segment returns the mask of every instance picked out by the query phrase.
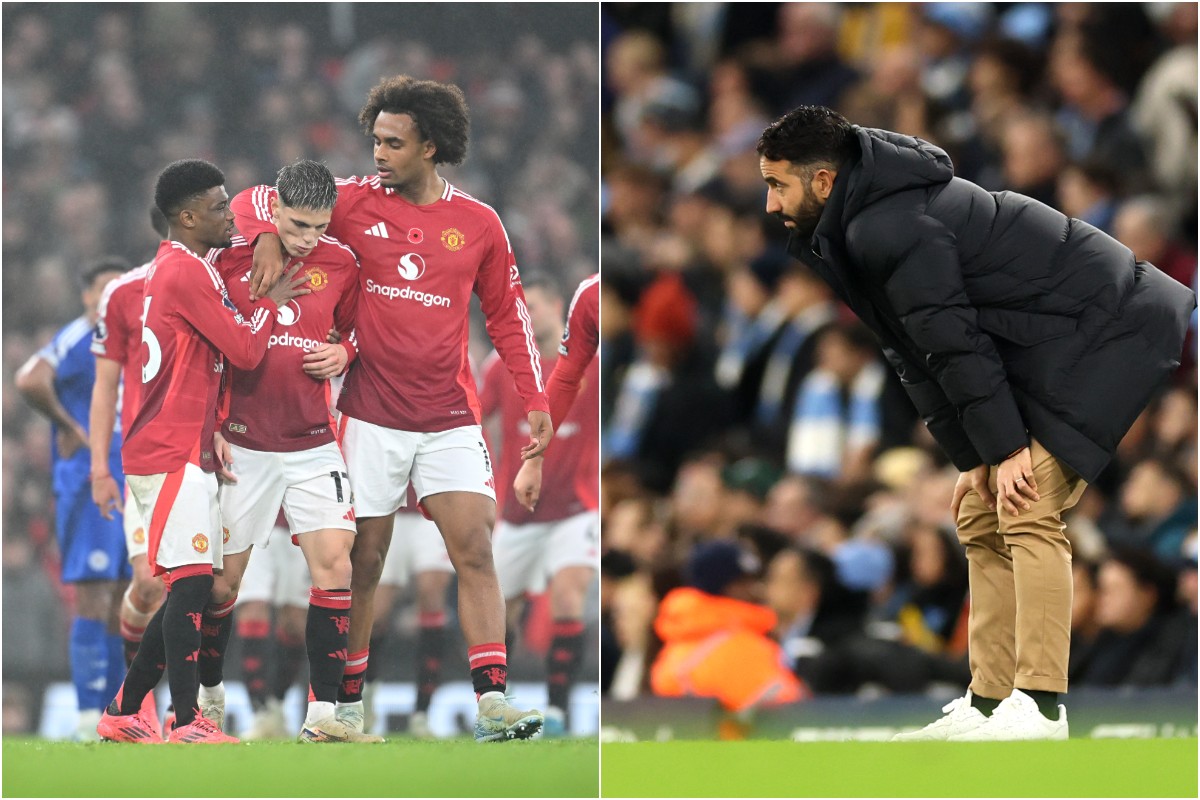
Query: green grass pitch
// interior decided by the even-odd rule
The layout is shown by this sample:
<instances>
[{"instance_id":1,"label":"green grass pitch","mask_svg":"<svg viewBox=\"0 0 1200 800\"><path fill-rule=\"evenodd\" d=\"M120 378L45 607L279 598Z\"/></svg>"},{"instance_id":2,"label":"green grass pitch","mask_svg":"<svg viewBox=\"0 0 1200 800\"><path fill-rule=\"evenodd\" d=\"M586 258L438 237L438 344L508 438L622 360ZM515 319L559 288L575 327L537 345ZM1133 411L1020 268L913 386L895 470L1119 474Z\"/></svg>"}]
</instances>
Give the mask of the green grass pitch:
<instances>
[{"instance_id":1,"label":"green grass pitch","mask_svg":"<svg viewBox=\"0 0 1200 800\"><path fill-rule=\"evenodd\" d=\"M311 745L294 742L265 742L217 746L153 746L106 743L80 744L4 737L2 788L5 797L387 797L594 797L598 795L598 739L516 741L478 744L471 740L416 741L397 738L381 745Z\"/></svg>"},{"instance_id":2,"label":"green grass pitch","mask_svg":"<svg viewBox=\"0 0 1200 800\"><path fill-rule=\"evenodd\" d=\"M1063 742L966 743L786 742L773 741L719 742L674 741L606 744L602 746L602 793L609 797L1197 797L1198 742L1195 737L1175 739L1076 739Z\"/></svg>"}]
</instances>

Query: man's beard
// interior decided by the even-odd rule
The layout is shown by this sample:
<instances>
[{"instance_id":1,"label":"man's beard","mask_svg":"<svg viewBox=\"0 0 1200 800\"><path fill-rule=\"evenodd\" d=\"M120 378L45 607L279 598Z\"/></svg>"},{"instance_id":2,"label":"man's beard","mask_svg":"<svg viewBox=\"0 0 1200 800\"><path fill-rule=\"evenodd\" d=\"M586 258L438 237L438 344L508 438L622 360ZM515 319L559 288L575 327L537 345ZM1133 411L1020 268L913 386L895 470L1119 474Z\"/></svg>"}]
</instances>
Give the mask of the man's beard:
<instances>
[{"instance_id":1,"label":"man's beard","mask_svg":"<svg viewBox=\"0 0 1200 800\"><path fill-rule=\"evenodd\" d=\"M824 206L815 196L809 196L804 199L794 215L788 215L778 211L777 216L784 220L793 222L795 226L793 230L794 234L806 240L811 239L820 221Z\"/></svg>"}]
</instances>

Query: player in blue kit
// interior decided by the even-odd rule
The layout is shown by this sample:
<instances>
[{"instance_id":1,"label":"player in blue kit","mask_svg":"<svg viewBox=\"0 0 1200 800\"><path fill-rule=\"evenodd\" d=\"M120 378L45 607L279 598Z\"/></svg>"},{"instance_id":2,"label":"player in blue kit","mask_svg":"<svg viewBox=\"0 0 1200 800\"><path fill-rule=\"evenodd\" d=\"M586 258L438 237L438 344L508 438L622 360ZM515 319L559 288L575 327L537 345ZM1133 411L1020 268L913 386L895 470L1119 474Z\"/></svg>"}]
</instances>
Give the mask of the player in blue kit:
<instances>
[{"instance_id":1,"label":"player in blue kit","mask_svg":"<svg viewBox=\"0 0 1200 800\"><path fill-rule=\"evenodd\" d=\"M70 634L69 655L80 715L77 738L96 739L95 728L103 709L118 689L124 674L123 643L115 624L125 582L130 576L121 515L105 520L92 500L90 482L91 463L87 429L95 371L95 359L90 350L100 297L107 283L129 269L129 265L117 259L105 259L88 268L81 276L84 314L60 330L51 342L28 360L16 373L16 386L26 401L51 422L53 481L56 509L56 530L62 561L62 580L75 586L75 609ZM121 436L114 431L109 457L110 468L114 476L121 476Z\"/></svg>"}]
</instances>

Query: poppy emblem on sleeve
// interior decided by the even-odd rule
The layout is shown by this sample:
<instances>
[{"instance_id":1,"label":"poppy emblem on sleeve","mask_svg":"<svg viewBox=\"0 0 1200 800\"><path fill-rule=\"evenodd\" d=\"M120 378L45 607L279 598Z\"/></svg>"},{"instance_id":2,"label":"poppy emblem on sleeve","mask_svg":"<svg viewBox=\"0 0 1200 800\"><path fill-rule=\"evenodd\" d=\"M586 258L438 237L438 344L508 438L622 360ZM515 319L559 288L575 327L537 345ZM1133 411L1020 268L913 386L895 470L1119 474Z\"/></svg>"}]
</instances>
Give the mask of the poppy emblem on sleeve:
<instances>
[{"instance_id":1,"label":"poppy emblem on sleeve","mask_svg":"<svg viewBox=\"0 0 1200 800\"><path fill-rule=\"evenodd\" d=\"M441 242L450 252L455 252L461 249L465 246L466 242L464 234L456 228L450 228L443 231L441 235Z\"/></svg>"},{"instance_id":2,"label":"poppy emblem on sleeve","mask_svg":"<svg viewBox=\"0 0 1200 800\"><path fill-rule=\"evenodd\" d=\"M208 551L209 547L209 542L207 537L204 534L200 533L194 536L191 543L194 550L198 553L204 553Z\"/></svg>"},{"instance_id":3,"label":"poppy emblem on sleeve","mask_svg":"<svg viewBox=\"0 0 1200 800\"><path fill-rule=\"evenodd\" d=\"M410 243L419 244L423 241L423 230L414 227L409 230L407 234L407 238Z\"/></svg>"}]
</instances>

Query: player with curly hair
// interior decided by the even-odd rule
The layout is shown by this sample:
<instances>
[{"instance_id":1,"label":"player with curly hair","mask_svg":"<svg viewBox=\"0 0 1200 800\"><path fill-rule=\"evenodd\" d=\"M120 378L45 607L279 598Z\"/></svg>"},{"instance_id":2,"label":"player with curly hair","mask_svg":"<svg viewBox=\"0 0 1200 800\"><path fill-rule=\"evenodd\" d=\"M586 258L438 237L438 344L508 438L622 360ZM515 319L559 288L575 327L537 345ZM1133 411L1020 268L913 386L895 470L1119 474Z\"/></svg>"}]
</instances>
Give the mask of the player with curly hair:
<instances>
[{"instance_id":1,"label":"player with curly hair","mask_svg":"<svg viewBox=\"0 0 1200 800\"><path fill-rule=\"evenodd\" d=\"M458 164L466 157L470 114L460 88L396 75L373 87L358 118L372 140L376 175L338 181L339 197L327 232L353 249L360 261L360 300L356 325L358 350L339 399L339 432L353 486L358 532L354 543L349 651L337 717L361 731L363 716L361 689L373 620L373 599L392 534L394 513L403 504L410 479L422 509L438 526L459 579L459 612L479 707L474 736L481 742L530 737L542 728L543 714L514 708L506 698L505 606L495 569L490 539L496 516L495 482L480 423L480 407L468 358L469 312L472 291L479 297L491 339L522 397L531 433L522 458L540 455L553 434L540 362L511 242L496 212L438 175L439 164ZM269 214L270 187L256 187L240 193L232 203L239 230L256 245L251 290L259 294L282 274L283 262ZM314 368L344 367L345 348L335 347L306 357Z\"/></svg>"}]
</instances>

